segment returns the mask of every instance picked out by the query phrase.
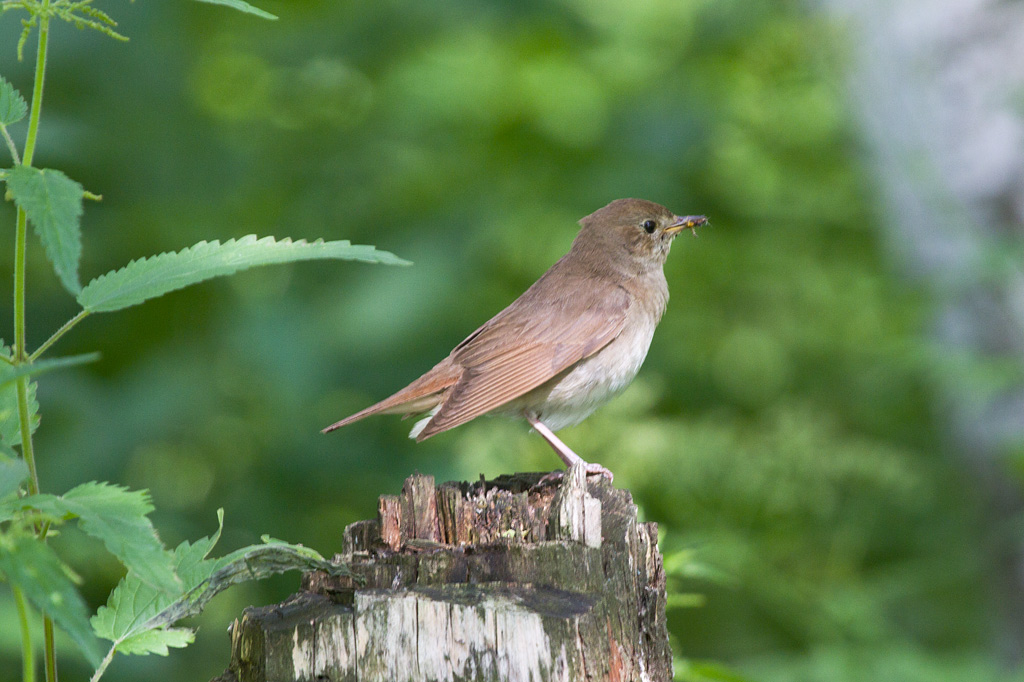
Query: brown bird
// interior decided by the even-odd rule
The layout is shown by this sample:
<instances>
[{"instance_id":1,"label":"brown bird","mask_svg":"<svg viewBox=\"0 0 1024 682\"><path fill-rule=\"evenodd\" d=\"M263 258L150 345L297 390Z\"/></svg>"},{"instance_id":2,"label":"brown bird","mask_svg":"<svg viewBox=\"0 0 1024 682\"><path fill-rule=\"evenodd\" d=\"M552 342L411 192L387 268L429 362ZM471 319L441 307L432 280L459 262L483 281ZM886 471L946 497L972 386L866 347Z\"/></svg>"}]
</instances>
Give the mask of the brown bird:
<instances>
[{"instance_id":1,"label":"brown bird","mask_svg":"<svg viewBox=\"0 0 1024 682\"><path fill-rule=\"evenodd\" d=\"M581 228L569 251L517 299L465 339L438 365L397 393L324 429L324 434L373 414L425 415L413 428L409 436L418 442L487 413L525 418L568 466L584 461L552 432L579 423L601 405L622 392L636 376L646 356L657 324L663 315L669 296L663 266L675 236L685 229L694 230L708 221L704 216L678 216L656 203L638 199L619 199L581 220ZM612 476L602 465L585 463L588 473Z\"/></svg>"}]
</instances>

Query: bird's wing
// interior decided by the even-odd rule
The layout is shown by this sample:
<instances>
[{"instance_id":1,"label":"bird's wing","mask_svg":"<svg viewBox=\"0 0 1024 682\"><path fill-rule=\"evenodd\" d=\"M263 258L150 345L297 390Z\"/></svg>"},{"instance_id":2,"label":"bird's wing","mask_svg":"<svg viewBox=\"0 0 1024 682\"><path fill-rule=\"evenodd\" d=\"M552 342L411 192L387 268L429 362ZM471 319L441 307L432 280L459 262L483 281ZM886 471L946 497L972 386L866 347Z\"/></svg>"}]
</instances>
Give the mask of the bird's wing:
<instances>
[{"instance_id":1,"label":"bird's wing","mask_svg":"<svg viewBox=\"0 0 1024 682\"><path fill-rule=\"evenodd\" d=\"M595 353L617 337L624 327L631 298L625 289L617 287L610 293L602 287L594 287L581 278L561 279L557 292L550 289L551 280L540 281L520 298L456 347L449 358L463 370L458 380L447 393L441 407L416 438L421 440L464 423L520 396L542 384L579 361ZM543 306L530 305L539 299L545 301Z\"/></svg>"}]
</instances>

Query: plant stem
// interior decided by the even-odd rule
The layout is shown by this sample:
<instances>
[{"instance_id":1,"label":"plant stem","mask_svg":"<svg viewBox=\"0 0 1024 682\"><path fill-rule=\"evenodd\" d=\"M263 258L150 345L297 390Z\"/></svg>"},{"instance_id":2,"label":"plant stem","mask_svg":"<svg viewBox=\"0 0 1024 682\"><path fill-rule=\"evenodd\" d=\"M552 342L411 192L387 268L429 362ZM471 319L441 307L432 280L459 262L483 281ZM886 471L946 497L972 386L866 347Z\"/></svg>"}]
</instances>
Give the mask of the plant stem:
<instances>
[{"instance_id":1,"label":"plant stem","mask_svg":"<svg viewBox=\"0 0 1024 682\"><path fill-rule=\"evenodd\" d=\"M90 682L97 682L104 673L112 660L116 652L116 644L110 648L99 666L90 679Z\"/></svg>"},{"instance_id":2,"label":"plant stem","mask_svg":"<svg viewBox=\"0 0 1024 682\"><path fill-rule=\"evenodd\" d=\"M23 362L27 359L25 341L25 262L27 227L27 217L23 209L19 208L17 214L14 301L15 364ZM48 42L49 15L42 10L39 22L39 34L34 84L28 129L24 151L23 162L24 166L31 166L37 138L44 87ZM44 11L48 6L50 1L44 0Z\"/></svg>"},{"instance_id":3,"label":"plant stem","mask_svg":"<svg viewBox=\"0 0 1024 682\"><path fill-rule=\"evenodd\" d=\"M45 342L29 356L28 361L33 362L40 357L43 353L66 333L90 313L86 310L82 310L74 317L67 322L60 328Z\"/></svg>"},{"instance_id":4,"label":"plant stem","mask_svg":"<svg viewBox=\"0 0 1024 682\"><path fill-rule=\"evenodd\" d=\"M35 661L31 638L31 631L29 626L27 605L23 594L19 587L12 582L11 586L17 610L21 633L21 641L23 664L22 682L35 682Z\"/></svg>"},{"instance_id":5,"label":"plant stem","mask_svg":"<svg viewBox=\"0 0 1024 682\"><path fill-rule=\"evenodd\" d=\"M22 364L28 361L28 355L26 350L25 289L27 217L23 209L17 211L14 284L14 328L15 342L14 365ZM44 87L48 45L49 21L49 0L43 0L39 16L39 34L33 94L23 160L24 166L31 166L37 139ZM30 472L29 489L32 494L39 493L39 482L34 457L28 396L28 376L17 379L17 391L22 453ZM47 682L56 682L57 677L53 619L44 615L43 624L44 630L45 669ZM45 541L45 529L39 526L40 541Z\"/></svg>"},{"instance_id":6,"label":"plant stem","mask_svg":"<svg viewBox=\"0 0 1024 682\"><path fill-rule=\"evenodd\" d=\"M54 624L52 618L44 615L44 641L46 682L57 682L57 670L54 635Z\"/></svg>"},{"instance_id":7,"label":"plant stem","mask_svg":"<svg viewBox=\"0 0 1024 682\"><path fill-rule=\"evenodd\" d=\"M14 277L14 352L13 356L14 364L19 364L26 359L25 346L25 282L27 227L27 217L24 209L18 207L17 212Z\"/></svg>"},{"instance_id":8,"label":"plant stem","mask_svg":"<svg viewBox=\"0 0 1024 682\"><path fill-rule=\"evenodd\" d=\"M14 333L15 337L14 364L18 365L28 361L26 349L25 292L27 225L27 214L19 207L17 214L14 278ZM36 141L41 107L48 38L48 17L44 14L41 18L34 87L28 131L24 153L24 163L27 167L31 163ZM35 464L29 409L27 376L17 379L17 391L22 453L30 474L29 491L33 494L39 494L39 482Z\"/></svg>"},{"instance_id":9,"label":"plant stem","mask_svg":"<svg viewBox=\"0 0 1024 682\"><path fill-rule=\"evenodd\" d=\"M49 7L49 0L44 0L44 6L39 19L39 34L36 65L35 66L35 78L28 129L24 151L23 164L29 167L32 163L38 130L44 85L44 80L47 55L48 41L49 15L45 10Z\"/></svg>"},{"instance_id":10,"label":"plant stem","mask_svg":"<svg viewBox=\"0 0 1024 682\"><path fill-rule=\"evenodd\" d=\"M17 214L14 278L14 329L15 341L14 364L18 365L29 361L26 349L25 296L27 217L23 209L19 208ZM47 56L49 17L45 10L49 4L49 0L44 0L39 25L39 34L34 86L28 130L24 152L24 165L31 165L37 137L44 84L44 74ZM22 453L30 472L29 489L32 494L39 494L39 482L35 464L28 399L28 377L22 377L17 380L17 391Z\"/></svg>"},{"instance_id":11,"label":"plant stem","mask_svg":"<svg viewBox=\"0 0 1024 682\"><path fill-rule=\"evenodd\" d=\"M38 476L34 456L34 450L32 442L31 425L31 416L29 412L28 383L30 378L22 375L16 381L20 428L22 443L22 454L29 471L29 493L34 495L40 492Z\"/></svg>"},{"instance_id":12,"label":"plant stem","mask_svg":"<svg viewBox=\"0 0 1024 682\"><path fill-rule=\"evenodd\" d=\"M14 164L17 165L21 163L17 150L17 148L5 125L0 124L0 131L11 153Z\"/></svg>"}]
</instances>

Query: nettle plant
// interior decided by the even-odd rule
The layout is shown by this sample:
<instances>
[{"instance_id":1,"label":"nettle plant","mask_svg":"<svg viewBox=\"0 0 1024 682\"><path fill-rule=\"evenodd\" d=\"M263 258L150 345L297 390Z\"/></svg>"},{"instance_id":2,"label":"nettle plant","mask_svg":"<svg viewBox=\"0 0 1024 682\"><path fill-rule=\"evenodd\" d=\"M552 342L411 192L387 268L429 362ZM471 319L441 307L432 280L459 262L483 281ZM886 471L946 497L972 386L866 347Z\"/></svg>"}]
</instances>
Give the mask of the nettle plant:
<instances>
[{"instance_id":1,"label":"nettle plant","mask_svg":"<svg viewBox=\"0 0 1024 682\"><path fill-rule=\"evenodd\" d=\"M18 9L28 12L17 48L18 59L34 31L38 39L31 106L0 74L0 136L11 157L11 166L0 170L6 198L16 205L13 326L13 345L0 344L0 577L12 592L20 624L24 682L34 682L36 669L30 613L33 607L42 614L46 680L57 680L54 626L63 629L95 670L92 680L99 679L116 654L168 654L168 647L184 647L194 639L192 629L174 626L183 618L197 614L214 595L232 584L294 569L319 568L343 572L312 550L265 537L263 544L246 547L219 558L208 556L218 539L223 518L219 512L216 534L169 550L163 546L148 516L153 509L147 491L134 491L106 482L84 482L61 495L41 493L32 436L40 421L35 379L41 374L97 360L96 354L43 358L54 343L89 315L116 311L211 278L262 265L317 259L339 259L398 265L406 262L389 253L343 241L295 241L251 236L224 242L201 242L183 250L137 260L81 286L78 269L81 251L80 221L84 199L101 199L58 170L33 166L43 95L50 24L55 18L120 39L115 22L87 0L0 0L0 15ZM82 310L32 352L25 346L27 226L31 225L62 285L76 298ZM59 526L72 523L104 545L126 567L126 575L91 618L71 571L46 540ZM270 19L277 18L240 0L202 0ZM26 140L20 154L8 128L28 117Z\"/></svg>"}]
</instances>

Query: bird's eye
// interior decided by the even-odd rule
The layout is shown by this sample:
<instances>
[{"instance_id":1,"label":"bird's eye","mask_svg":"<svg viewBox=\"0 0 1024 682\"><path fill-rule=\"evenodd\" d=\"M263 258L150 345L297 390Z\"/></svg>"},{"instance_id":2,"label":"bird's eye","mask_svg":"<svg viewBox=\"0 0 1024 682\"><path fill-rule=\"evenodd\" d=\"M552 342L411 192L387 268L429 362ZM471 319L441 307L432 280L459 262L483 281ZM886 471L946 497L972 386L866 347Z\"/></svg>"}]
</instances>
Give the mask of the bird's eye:
<instances>
[{"instance_id":1,"label":"bird's eye","mask_svg":"<svg viewBox=\"0 0 1024 682\"><path fill-rule=\"evenodd\" d=\"M657 225L656 221L649 219L644 221L641 225L642 227L648 234L653 233Z\"/></svg>"}]
</instances>

